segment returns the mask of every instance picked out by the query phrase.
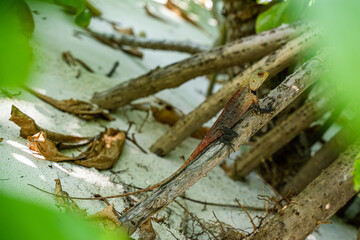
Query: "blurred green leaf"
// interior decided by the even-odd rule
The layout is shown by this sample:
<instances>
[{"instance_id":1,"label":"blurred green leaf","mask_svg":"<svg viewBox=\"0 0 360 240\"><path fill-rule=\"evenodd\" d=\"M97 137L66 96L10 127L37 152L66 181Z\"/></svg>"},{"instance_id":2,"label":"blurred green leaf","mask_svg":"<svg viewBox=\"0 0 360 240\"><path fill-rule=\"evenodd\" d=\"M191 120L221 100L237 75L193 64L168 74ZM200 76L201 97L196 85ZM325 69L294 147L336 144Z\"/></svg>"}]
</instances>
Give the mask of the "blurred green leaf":
<instances>
[{"instance_id":1,"label":"blurred green leaf","mask_svg":"<svg viewBox=\"0 0 360 240\"><path fill-rule=\"evenodd\" d=\"M353 173L354 177L353 181L354 179L354 187L355 191L359 191L360 189L360 158L357 158L354 165L354 171Z\"/></svg>"},{"instance_id":2,"label":"blurred green leaf","mask_svg":"<svg viewBox=\"0 0 360 240\"><path fill-rule=\"evenodd\" d=\"M255 29L257 33L277 27L284 23L290 23L299 20L305 13L309 8L309 0L289 0L287 1L281 2L273 5L267 10L259 15L256 21Z\"/></svg>"},{"instance_id":3,"label":"blurred green leaf","mask_svg":"<svg viewBox=\"0 0 360 240\"><path fill-rule=\"evenodd\" d=\"M72 14L78 14L84 11L86 8L85 0L54 0L55 3L63 7L68 12Z\"/></svg>"},{"instance_id":4,"label":"blurred green leaf","mask_svg":"<svg viewBox=\"0 0 360 240\"><path fill-rule=\"evenodd\" d=\"M323 39L323 45L329 55L330 63L329 71L327 75L327 80L332 82L334 88L340 92L338 101L350 102L347 108L354 118L359 120L360 112L359 104L360 100L360 79L356 72L360 64L360 46L359 42L360 36L360 28L357 26L360 21L360 1L356 0L348 0L345 2L334 0L318 0L313 4L315 12L314 17L317 17L317 26L322 29ZM359 189L360 177L360 161L358 158L355 163L354 179L355 189ZM359 128L355 128L353 134L359 136L360 132ZM360 126L360 121L353 125Z\"/></svg>"},{"instance_id":5,"label":"blurred green leaf","mask_svg":"<svg viewBox=\"0 0 360 240\"><path fill-rule=\"evenodd\" d=\"M73 216L67 215L45 207L7 196L2 193L0 195L0 209L1 215L0 219L1 231L1 238L5 239L38 240L46 240L50 239L55 240L71 240L75 239L80 240L115 240L128 239L125 235L111 234L100 230L95 224Z\"/></svg>"},{"instance_id":6,"label":"blurred green leaf","mask_svg":"<svg viewBox=\"0 0 360 240\"><path fill-rule=\"evenodd\" d=\"M0 53L0 86L11 87L22 85L27 79L32 58L32 50L28 42L28 38L31 34L34 28L32 16L30 11L26 4L23 0L8 0L6 1L0 1Z\"/></svg>"},{"instance_id":7,"label":"blurred green leaf","mask_svg":"<svg viewBox=\"0 0 360 240\"><path fill-rule=\"evenodd\" d=\"M90 11L87 9L85 9L85 10L77 15L75 19L75 23L79 26L82 27L86 27L90 24L91 16L92 16Z\"/></svg>"}]
</instances>

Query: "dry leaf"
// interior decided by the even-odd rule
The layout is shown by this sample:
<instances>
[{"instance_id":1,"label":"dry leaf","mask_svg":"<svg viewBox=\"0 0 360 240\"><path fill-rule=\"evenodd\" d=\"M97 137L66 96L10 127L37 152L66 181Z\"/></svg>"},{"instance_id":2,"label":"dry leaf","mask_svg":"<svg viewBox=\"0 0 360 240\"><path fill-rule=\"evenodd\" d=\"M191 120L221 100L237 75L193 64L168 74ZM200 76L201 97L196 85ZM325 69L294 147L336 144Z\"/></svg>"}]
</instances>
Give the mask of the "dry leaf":
<instances>
[{"instance_id":1,"label":"dry leaf","mask_svg":"<svg viewBox=\"0 0 360 240\"><path fill-rule=\"evenodd\" d=\"M66 148L76 147L85 145L91 142L93 138L91 137L79 137L68 135L58 133L47 130L37 125L33 119L21 111L16 107L12 104L11 116L10 120L20 127L20 136L26 139L31 136L41 131L46 131L46 135L48 139L55 143L56 147L61 149Z\"/></svg>"},{"instance_id":2,"label":"dry leaf","mask_svg":"<svg viewBox=\"0 0 360 240\"><path fill-rule=\"evenodd\" d=\"M46 137L46 133L45 131L41 131L30 137L27 139L31 142L26 145L33 151L43 156L46 160L58 162L65 161L70 161L75 160L81 158L85 158L85 156L79 157L73 157L67 156L61 153L60 153L55 144Z\"/></svg>"},{"instance_id":3,"label":"dry leaf","mask_svg":"<svg viewBox=\"0 0 360 240\"><path fill-rule=\"evenodd\" d=\"M2 142L4 139L5 138L0 138L0 142Z\"/></svg>"},{"instance_id":4,"label":"dry leaf","mask_svg":"<svg viewBox=\"0 0 360 240\"><path fill-rule=\"evenodd\" d=\"M143 58L143 53L136 48L137 47L127 46L124 45L120 47L123 52L124 50L124 52L139 58Z\"/></svg>"},{"instance_id":5,"label":"dry leaf","mask_svg":"<svg viewBox=\"0 0 360 240\"><path fill-rule=\"evenodd\" d=\"M210 128L208 127L200 127L197 131L192 134L191 137L202 140L207 134L209 132Z\"/></svg>"},{"instance_id":6,"label":"dry leaf","mask_svg":"<svg viewBox=\"0 0 360 240\"><path fill-rule=\"evenodd\" d=\"M31 142L26 144L31 150L36 152L43 156L46 160L58 162L63 161L74 161L76 164L88 167L94 167L100 170L107 169L111 168L117 161L121 154L126 138L125 132L121 131L111 128L109 128L98 136L91 142L86 150L76 157L72 157L62 154L57 148L54 143L49 140L46 136L46 132L42 131L27 139Z\"/></svg>"},{"instance_id":7,"label":"dry leaf","mask_svg":"<svg viewBox=\"0 0 360 240\"><path fill-rule=\"evenodd\" d=\"M62 190L62 187L60 179L55 179L55 192L54 190L55 197L54 197L58 207L62 208L67 212L71 214L82 215L80 216L85 216L87 215L86 210L81 209L76 203L76 202L72 200L68 193Z\"/></svg>"},{"instance_id":8,"label":"dry leaf","mask_svg":"<svg viewBox=\"0 0 360 240\"><path fill-rule=\"evenodd\" d=\"M202 31L208 34L208 32L200 25L189 17L188 16L180 7L175 4L170 0L167 0L165 7L176 14L180 17Z\"/></svg>"},{"instance_id":9,"label":"dry leaf","mask_svg":"<svg viewBox=\"0 0 360 240\"><path fill-rule=\"evenodd\" d=\"M89 167L94 167L100 170L104 169L108 169L112 167L117 161L121 154L126 138L125 132L117 130L118 129L109 128L105 132L100 134L100 136L93 140L93 142L89 144L88 149L84 152L79 155L79 157L85 156L84 160L78 160L74 163L84 166Z\"/></svg>"},{"instance_id":10,"label":"dry leaf","mask_svg":"<svg viewBox=\"0 0 360 240\"><path fill-rule=\"evenodd\" d=\"M181 116L179 116L179 115L171 105L167 105L160 108L155 106L151 106L150 108L152 112L152 114L155 120L158 122L172 126L179 120Z\"/></svg>"},{"instance_id":11,"label":"dry leaf","mask_svg":"<svg viewBox=\"0 0 360 240\"><path fill-rule=\"evenodd\" d=\"M131 27L127 28L120 28L115 25L117 24L112 23L114 24L111 24L114 30L120 33L125 35L129 35L134 36L134 32L132 28Z\"/></svg>"},{"instance_id":12,"label":"dry leaf","mask_svg":"<svg viewBox=\"0 0 360 240\"><path fill-rule=\"evenodd\" d=\"M165 23L169 24L170 23L163 18L159 16L152 12L152 11L146 3L143 7L144 7L144 9L148 16L149 16L162 22Z\"/></svg>"},{"instance_id":13,"label":"dry leaf","mask_svg":"<svg viewBox=\"0 0 360 240\"><path fill-rule=\"evenodd\" d=\"M84 101L71 99L65 100L56 100L45 95L39 93L33 90L26 87L26 90L33 94L42 100L59 109L59 110L73 114L83 119L88 120L96 118L102 118L106 120L114 120L114 117L104 112L104 110L91 103L86 102Z\"/></svg>"},{"instance_id":14,"label":"dry leaf","mask_svg":"<svg viewBox=\"0 0 360 240\"><path fill-rule=\"evenodd\" d=\"M142 240L151 240L160 239L160 238L157 233L154 229L152 225L151 219L147 220L147 221L140 225L139 234L139 239Z\"/></svg>"},{"instance_id":15,"label":"dry leaf","mask_svg":"<svg viewBox=\"0 0 360 240\"><path fill-rule=\"evenodd\" d=\"M103 227L108 230L112 230L117 229L121 226L121 223L116 216L114 207L113 202L112 204L108 206L101 211L88 217L89 219L96 220L103 224Z\"/></svg>"}]
</instances>

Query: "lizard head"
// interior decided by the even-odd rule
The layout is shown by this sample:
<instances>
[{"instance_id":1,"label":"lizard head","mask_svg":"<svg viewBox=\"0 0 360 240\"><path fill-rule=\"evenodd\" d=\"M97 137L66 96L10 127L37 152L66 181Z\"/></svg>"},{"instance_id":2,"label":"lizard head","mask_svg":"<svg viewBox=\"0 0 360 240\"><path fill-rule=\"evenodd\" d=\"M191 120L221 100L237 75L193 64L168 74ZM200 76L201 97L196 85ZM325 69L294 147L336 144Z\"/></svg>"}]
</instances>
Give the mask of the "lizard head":
<instances>
[{"instance_id":1,"label":"lizard head","mask_svg":"<svg viewBox=\"0 0 360 240\"><path fill-rule=\"evenodd\" d=\"M249 86L252 91L256 91L262 84L267 78L269 75L269 73L265 71L259 70L258 70L254 72L250 79Z\"/></svg>"}]
</instances>

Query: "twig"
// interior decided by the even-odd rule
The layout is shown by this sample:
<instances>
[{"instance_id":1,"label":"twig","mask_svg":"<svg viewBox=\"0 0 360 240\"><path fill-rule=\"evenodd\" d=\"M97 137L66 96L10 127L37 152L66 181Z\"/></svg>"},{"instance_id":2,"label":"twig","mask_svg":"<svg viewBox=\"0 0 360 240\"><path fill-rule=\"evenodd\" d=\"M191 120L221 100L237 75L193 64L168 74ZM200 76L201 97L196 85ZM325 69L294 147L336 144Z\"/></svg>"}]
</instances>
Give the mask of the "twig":
<instances>
[{"instance_id":1,"label":"twig","mask_svg":"<svg viewBox=\"0 0 360 240\"><path fill-rule=\"evenodd\" d=\"M240 206L233 204L227 204L217 203L202 201L190 198L183 196L180 197L182 198L189 201L196 203L212 206L223 207L237 208ZM266 211L266 209L257 207L246 206L242 206L250 210L259 211Z\"/></svg>"},{"instance_id":2,"label":"twig","mask_svg":"<svg viewBox=\"0 0 360 240\"><path fill-rule=\"evenodd\" d=\"M222 224L217 217L214 211L212 211L213 215L220 226L222 233L226 234L225 233L225 231L222 225ZM227 234L223 237L225 238L227 235Z\"/></svg>"},{"instance_id":3,"label":"twig","mask_svg":"<svg viewBox=\"0 0 360 240\"><path fill-rule=\"evenodd\" d=\"M297 24L293 25L287 25L252 36L247 37L220 47L201 53L196 54L187 59L174 64L169 65L163 68L158 68L151 71L146 74L128 81L120 84L102 92L94 93L92 101L105 108L112 109L125 105L136 99L148 96L164 89L176 87L193 78L225 68L236 65L256 59L269 53L281 46L287 41L302 33L310 27L305 24Z\"/></svg>"},{"instance_id":4,"label":"twig","mask_svg":"<svg viewBox=\"0 0 360 240\"><path fill-rule=\"evenodd\" d=\"M148 119L150 114L149 111L146 111L146 115L144 119L140 125L138 129L138 133L141 133L142 131L142 129Z\"/></svg>"},{"instance_id":5,"label":"twig","mask_svg":"<svg viewBox=\"0 0 360 240\"><path fill-rule=\"evenodd\" d=\"M181 204L176 200L173 201L176 203L189 215L197 222L199 223L199 225L213 237L215 238L213 239L218 239L209 229L205 227L197 217L190 212Z\"/></svg>"},{"instance_id":6,"label":"twig","mask_svg":"<svg viewBox=\"0 0 360 240\"><path fill-rule=\"evenodd\" d=\"M128 135L126 136L126 140L127 139L135 144L143 153L147 154L147 153L137 142L135 138L135 134L133 132L132 134L132 138L128 137Z\"/></svg>"},{"instance_id":7,"label":"twig","mask_svg":"<svg viewBox=\"0 0 360 240\"><path fill-rule=\"evenodd\" d=\"M239 89L244 79L255 71L261 69L269 72L270 76L274 76L283 69L290 65L296 58L296 56L306 49L311 46L317 41L319 36L314 33L307 33L289 42L281 48L274 52L264 57L250 66L240 74L226 84L218 91L209 97L195 109L180 120L154 143L150 148L150 151L164 156L177 146L205 123L218 113L237 89Z\"/></svg>"},{"instance_id":8,"label":"twig","mask_svg":"<svg viewBox=\"0 0 360 240\"><path fill-rule=\"evenodd\" d=\"M242 206L238 200L239 199L235 199L238 204L243 210L247 215L250 220L252 225L253 225L253 228L254 232L255 232L257 228L253 221L253 220L247 210Z\"/></svg>"},{"instance_id":9,"label":"twig","mask_svg":"<svg viewBox=\"0 0 360 240\"><path fill-rule=\"evenodd\" d=\"M175 51L189 53L193 54L209 50L209 48L199 44L188 42L175 41L150 39L132 36L118 33L114 34L100 33L92 31L88 29L90 36L94 37L94 38L99 40L105 44L111 46L121 46L125 45L135 47L145 48L159 50ZM82 32L77 32L84 35L86 35Z\"/></svg>"},{"instance_id":10,"label":"twig","mask_svg":"<svg viewBox=\"0 0 360 240\"><path fill-rule=\"evenodd\" d=\"M108 74L105 75L110 78L111 78L115 72L117 68L119 65L119 61L116 61L111 69Z\"/></svg>"}]
</instances>

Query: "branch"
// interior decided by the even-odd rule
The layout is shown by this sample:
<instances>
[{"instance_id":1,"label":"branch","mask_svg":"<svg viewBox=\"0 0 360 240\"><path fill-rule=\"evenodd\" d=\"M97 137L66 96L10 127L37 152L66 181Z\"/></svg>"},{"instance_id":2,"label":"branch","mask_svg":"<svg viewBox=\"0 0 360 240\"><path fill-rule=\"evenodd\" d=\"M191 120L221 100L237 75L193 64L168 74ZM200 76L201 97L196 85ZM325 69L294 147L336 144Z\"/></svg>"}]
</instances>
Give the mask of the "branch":
<instances>
[{"instance_id":1,"label":"branch","mask_svg":"<svg viewBox=\"0 0 360 240\"><path fill-rule=\"evenodd\" d=\"M214 142L200 156L188 164L178 175L174 176L172 180L159 188L151 195L146 199L127 211L120 219L123 224L130 232L135 230L140 224L147 220L153 215L165 207L170 203L178 196L182 194L194 184L206 175L212 169L221 162L228 156L229 150L223 143ZM296 72L288 77L264 99L260 101L261 106L266 106L270 105L277 110L272 114L263 114L259 115L251 111L246 114L243 121L233 129L240 135L234 141L234 147L237 151L243 143L277 114L288 105L323 74L324 70L321 64L324 56L321 54L315 59L310 60L299 68Z\"/></svg>"},{"instance_id":2,"label":"branch","mask_svg":"<svg viewBox=\"0 0 360 240\"><path fill-rule=\"evenodd\" d=\"M230 168L229 174L232 178L239 179L247 175L261 163L262 159L266 159L276 152L288 143L313 122L319 118L325 113L330 110L333 105L331 103L334 94L327 93L324 97L324 101L320 101L323 96L318 96L310 100L288 117L288 118L272 129L260 138L256 140L255 144L247 151L237 158L234 163Z\"/></svg>"},{"instance_id":3,"label":"branch","mask_svg":"<svg viewBox=\"0 0 360 240\"><path fill-rule=\"evenodd\" d=\"M209 48L205 46L191 42L176 41L164 40L160 40L150 39L117 33L115 34L100 33L88 30L90 33L90 35L97 39L105 39L108 41L115 43L119 45L129 45L129 46L145 48L159 50L166 50L182 52L189 53L193 54L209 50Z\"/></svg>"},{"instance_id":4,"label":"branch","mask_svg":"<svg viewBox=\"0 0 360 240\"><path fill-rule=\"evenodd\" d=\"M324 222L334 214L352 198L356 193L353 188L353 179L352 174L354 161L357 157L360 151L360 141L357 141L346 150L335 162L322 172L320 176L315 179L312 183L305 188L283 212L272 219L251 239L290 239L297 240L304 239Z\"/></svg>"},{"instance_id":5,"label":"branch","mask_svg":"<svg viewBox=\"0 0 360 240\"><path fill-rule=\"evenodd\" d=\"M296 56L312 45L318 40L319 36L315 33L309 32L289 42L281 48L261 59L249 67L231 81L224 85L223 88L209 97L195 109L180 120L154 143L149 150L159 155L165 155L173 149L205 123L219 112L237 89L239 89L244 79L255 71L261 69L269 72L272 77L291 64L296 58Z\"/></svg>"},{"instance_id":6,"label":"branch","mask_svg":"<svg viewBox=\"0 0 360 240\"><path fill-rule=\"evenodd\" d=\"M295 24L293 25L287 25L252 36L247 37L220 47L215 48L206 52L196 54L184 60L167 66L163 68L157 68L151 71L146 74L119 84L109 89L102 92L96 92L93 96L92 101L100 106L108 109L112 109L123 106L134 100L145 97L167 88L174 88L191 79L221 69L257 59L273 51L283 45L288 40L293 38L309 28L308 24Z\"/></svg>"},{"instance_id":7,"label":"branch","mask_svg":"<svg viewBox=\"0 0 360 240\"><path fill-rule=\"evenodd\" d=\"M355 137L353 133L357 131L351 126L346 126L328 142L326 142L318 152L316 152L314 156L310 158L291 181L287 183L281 192L284 193L291 191L291 195L296 195L302 191L306 186L320 174L322 170L328 167L332 162L336 160L340 153L346 149L346 147L355 141ZM356 122L352 121L352 125Z\"/></svg>"}]
</instances>

